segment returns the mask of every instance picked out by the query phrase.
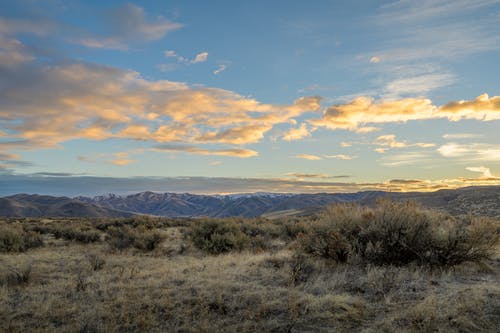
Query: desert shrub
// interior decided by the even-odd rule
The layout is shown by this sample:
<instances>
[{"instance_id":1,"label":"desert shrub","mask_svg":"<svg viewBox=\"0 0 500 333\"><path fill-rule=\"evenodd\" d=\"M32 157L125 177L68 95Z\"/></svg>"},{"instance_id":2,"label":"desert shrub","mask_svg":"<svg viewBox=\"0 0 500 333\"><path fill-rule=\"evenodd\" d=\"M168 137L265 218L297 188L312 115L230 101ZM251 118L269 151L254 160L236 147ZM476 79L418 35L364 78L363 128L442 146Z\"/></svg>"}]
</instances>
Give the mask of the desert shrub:
<instances>
[{"instance_id":1,"label":"desert shrub","mask_svg":"<svg viewBox=\"0 0 500 333\"><path fill-rule=\"evenodd\" d=\"M20 286L29 284L31 282L33 275L32 273L33 271L31 262L17 267L12 266L8 265L7 267L8 273L5 277L3 282L10 286Z\"/></svg>"},{"instance_id":2,"label":"desert shrub","mask_svg":"<svg viewBox=\"0 0 500 333\"><path fill-rule=\"evenodd\" d=\"M43 246L44 244L43 238L41 234L33 231L25 231L24 234L23 238L24 244L24 249L34 248Z\"/></svg>"},{"instance_id":3,"label":"desert shrub","mask_svg":"<svg viewBox=\"0 0 500 333\"><path fill-rule=\"evenodd\" d=\"M93 243L99 241L101 238L99 232L92 230L81 230L77 228L67 227L57 227L50 230L56 239L62 239L84 243Z\"/></svg>"},{"instance_id":4,"label":"desert shrub","mask_svg":"<svg viewBox=\"0 0 500 333\"><path fill-rule=\"evenodd\" d=\"M467 261L481 261L489 258L494 255L500 238L497 225L495 222L486 218L467 218L469 219L457 222L448 227L444 232L441 230L436 230L433 235L433 242L429 260L433 263L441 265L455 265Z\"/></svg>"},{"instance_id":5,"label":"desert shrub","mask_svg":"<svg viewBox=\"0 0 500 333\"><path fill-rule=\"evenodd\" d=\"M135 238L134 234L129 227L110 227L107 231L106 239L108 243L113 249L122 250L130 247L134 244Z\"/></svg>"},{"instance_id":6,"label":"desert shrub","mask_svg":"<svg viewBox=\"0 0 500 333\"><path fill-rule=\"evenodd\" d=\"M24 249L23 233L19 229L3 226L0 232L0 252L16 252L23 251Z\"/></svg>"},{"instance_id":7,"label":"desert shrub","mask_svg":"<svg viewBox=\"0 0 500 333\"><path fill-rule=\"evenodd\" d=\"M397 203L384 200L378 202L374 209L363 208L355 205L340 205L329 207L319 222L312 224L310 229L298 239L299 250L310 255L344 261L349 257L355 256L368 263L377 264L406 265L413 262L429 265L450 266L469 261L479 261L490 258L499 242L499 233L493 222L485 219L473 219L469 221L458 221L439 213L423 209L414 202Z\"/></svg>"},{"instance_id":8,"label":"desert shrub","mask_svg":"<svg viewBox=\"0 0 500 333\"><path fill-rule=\"evenodd\" d=\"M86 258L90 265L93 271L97 271L103 268L103 267L105 263L106 262L104 258L95 253L90 253L86 255Z\"/></svg>"},{"instance_id":9,"label":"desert shrub","mask_svg":"<svg viewBox=\"0 0 500 333\"><path fill-rule=\"evenodd\" d=\"M41 235L36 232L30 231L24 232L21 228L17 228L13 226L4 225L0 230L0 252L21 252L31 248L38 247L43 245L43 239Z\"/></svg>"},{"instance_id":10,"label":"desert shrub","mask_svg":"<svg viewBox=\"0 0 500 333\"><path fill-rule=\"evenodd\" d=\"M191 228L190 237L194 245L198 248L212 254L218 254L235 250L242 250L248 243L248 236L242 232L236 223L222 220L220 221L210 220L206 220L193 224Z\"/></svg>"},{"instance_id":11,"label":"desert shrub","mask_svg":"<svg viewBox=\"0 0 500 333\"><path fill-rule=\"evenodd\" d=\"M163 239L163 237L158 232L150 231L142 233L135 237L134 244L133 244L136 248L147 251L151 251L155 249L160 244Z\"/></svg>"},{"instance_id":12,"label":"desert shrub","mask_svg":"<svg viewBox=\"0 0 500 333\"><path fill-rule=\"evenodd\" d=\"M347 259L349 251L349 245L342 237L339 233L324 225L319 225L310 228L310 230L306 233L301 233L298 237L298 245L301 252L318 257L330 259L339 262L345 262Z\"/></svg>"},{"instance_id":13,"label":"desert shrub","mask_svg":"<svg viewBox=\"0 0 500 333\"><path fill-rule=\"evenodd\" d=\"M291 258L290 265L290 271L289 284L294 285L307 282L313 274L315 272L316 268L313 262L309 258L302 254L296 254Z\"/></svg>"},{"instance_id":14,"label":"desert shrub","mask_svg":"<svg viewBox=\"0 0 500 333\"><path fill-rule=\"evenodd\" d=\"M130 247L134 247L141 250L150 251L154 250L161 242L164 238L158 232L146 230L140 228L136 230L131 228L127 226L121 227L112 227L108 229L106 238L110 246L115 249L122 250Z\"/></svg>"},{"instance_id":15,"label":"desert shrub","mask_svg":"<svg viewBox=\"0 0 500 333\"><path fill-rule=\"evenodd\" d=\"M307 230L308 225L304 222L297 220L288 220L290 221L285 221L281 226L282 231L281 232L282 237L286 240L292 240L296 239L299 235L304 233L308 231Z\"/></svg>"},{"instance_id":16,"label":"desert shrub","mask_svg":"<svg viewBox=\"0 0 500 333\"><path fill-rule=\"evenodd\" d=\"M395 203L383 201L376 209L372 217L370 216L369 223L361 224L363 228L359 231L356 249L362 257L371 262L377 264L388 264L403 265L413 262L428 262L429 258L427 257L433 245L433 227L440 223L437 216L421 209L415 203Z\"/></svg>"}]
</instances>

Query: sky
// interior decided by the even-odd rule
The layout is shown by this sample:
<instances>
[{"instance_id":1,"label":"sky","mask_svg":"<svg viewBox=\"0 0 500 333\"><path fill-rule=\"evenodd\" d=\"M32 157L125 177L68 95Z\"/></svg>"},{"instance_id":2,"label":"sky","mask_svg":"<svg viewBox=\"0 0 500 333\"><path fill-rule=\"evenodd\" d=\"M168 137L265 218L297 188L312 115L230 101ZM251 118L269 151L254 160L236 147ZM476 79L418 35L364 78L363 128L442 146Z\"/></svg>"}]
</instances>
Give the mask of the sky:
<instances>
[{"instance_id":1,"label":"sky","mask_svg":"<svg viewBox=\"0 0 500 333\"><path fill-rule=\"evenodd\" d=\"M208 193L273 192L350 192L362 190L422 191L478 185L500 185L500 0L300 1L118 1L32 0L0 1L0 196L24 192L62 195L128 193L142 191Z\"/></svg>"}]
</instances>

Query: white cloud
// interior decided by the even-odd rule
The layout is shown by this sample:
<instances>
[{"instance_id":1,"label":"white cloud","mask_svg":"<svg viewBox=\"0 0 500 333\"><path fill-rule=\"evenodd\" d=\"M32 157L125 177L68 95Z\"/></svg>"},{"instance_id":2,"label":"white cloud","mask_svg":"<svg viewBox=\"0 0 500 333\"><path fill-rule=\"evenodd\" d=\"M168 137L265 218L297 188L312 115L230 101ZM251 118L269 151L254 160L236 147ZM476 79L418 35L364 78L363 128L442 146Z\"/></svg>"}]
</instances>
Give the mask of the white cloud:
<instances>
[{"instance_id":1,"label":"white cloud","mask_svg":"<svg viewBox=\"0 0 500 333\"><path fill-rule=\"evenodd\" d=\"M456 80L455 75L448 73L434 73L432 74L425 74L396 79L391 81L386 84L385 89L384 96L393 97L397 98L401 96L407 96L424 95L436 89L453 84Z\"/></svg>"},{"instance_id":2,"label":"white cloud","mask_svg":"<svg viewBox=\"0 0 500 333\"><path fill-rule=\"evenodd\" d=\"M455 140L462 139L467 139L478 138L482 136L481 134L469 133L450 133L448 134L444 134L442 137L445 139Z\"/></svg>"},{"instance_id":3,"label":"white cloud","mask_svg":"<svg viewBox=\"0 0 500 333\"><path fill-rule=\"evenodd\" d=\"M427 152L420 152L407 152L384 157L380 159L381 164L385 166L394 167L412 165L425 164L429 164L432 160L432 155Z\"/></svg>"},{"instance_id":4,"label":"white cloud","mask_svg":"<svg viewBox=\"0 0 500 333\"><path fill-rule=\"evenodd\" d=\"M381 58L377 56L374 56L370 58L370 63L379 63L381 60Z\"/></svg>"},{"instance_id":5,"label":"white cloud","mask_svg":"<svg viewBox=\"0 0 500 333\"><path fill-rule=\"evenodd\" d=\"M177 56L178 56L176 52L172 50L168 50L164 51L165 58L166 57L170 57L177 58Z\"/></svg>"},{"instance_id":6,"label":"white cloud","mask_svg":"<svg viewBox=\"0 0 500 333\"><path fill-rule=\"evenodd\" d=\"M444 157L453 158L458 158L462 160L473 161L500 161L500 145L496 144L470 143L470 144L448 143L439 147L437 151Z\"/></svg>"},{"instance_id":7,"label":"white cloud","mask_svg":"<svg viewBox=\"0 0 500 333\"><path fill-rule=\"evenodd\" d=\"M194 64L199 63L206 62L208 58L208 52L204 52L197 54L193 60L190 62Z\"/></svg>"},{"instance_id":8,"label":"white cloud","mask_svg":"<svg viewBox=\"0 0 500 333\"><path fill-rule=\"evenodd\" d=\"M221 73L227 69L227 66L224 64L220 64L217 69L216 68L213 72L214 75L217 75Z\"/></svg>"},{"instance_id":9,"label":"white cloud","mask_svg":"<svg viewBox=\"0 0 500 333\"><path fill-rule=\"evenodd\" d=\"M351 160L356 157L343 154L339 154L335 155L323 155L323 157L328 158L344 160Z\"/></svg>"},{"instance_id":10,"label":"white cloud","mask_svg":"<svg viewBox=\"0 0 500 333\"><path fill-rule=\"evenodd\" d=\"M485 178L494 178L494 177L491 172L490 168L484 167L485 166L482 166L478 167L467 167L466 170L473 172L477 172L482 173L482 177Z\"/></svg>"}]
</instances>

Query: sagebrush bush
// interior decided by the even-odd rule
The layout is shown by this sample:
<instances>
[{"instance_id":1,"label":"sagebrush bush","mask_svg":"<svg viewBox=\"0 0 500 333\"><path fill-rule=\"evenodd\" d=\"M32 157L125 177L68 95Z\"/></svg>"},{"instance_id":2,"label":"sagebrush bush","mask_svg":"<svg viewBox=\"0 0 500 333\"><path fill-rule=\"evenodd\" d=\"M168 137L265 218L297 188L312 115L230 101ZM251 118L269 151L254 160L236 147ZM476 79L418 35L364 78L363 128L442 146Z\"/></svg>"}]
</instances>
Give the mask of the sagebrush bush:
<instances>
[{"instance_id":1,"label":"sagebrush bush","mask_svg":"<svg viewBox=\"0 0 500 333\"><path fill-rule=\"evenodd\" d=\"M111 227L107 230L107 234L106 238L108 243L112 248L122 250L130 247L134 247L141 250L150 251L154 250L159 245L164 238L157 232L141 228L134 229L127 226L121 227Z\"/></svg>"},{"instance_id":2,"label":"sagebrush bush","mask_svg":"<svg viewBox=\"0 0 500 333\"><path fill-rule=\"evenodd\" d=\"M296 239L299 235L304 233L307 232L308 223L302 222L304 221L292 220L288 220L290 221L285 221L281 226L281 234L283 239L288 240L292 240Z\"/></svg>"},{"instance_id":3,"label":"sagebrush bush","mask_svg":"<svg viewBox=\"0 0 500 333\"><path fill-rule=\"evenodd\" d=\"M81 230L69 227L60 227L51 229L51 233L53 234L55 238L61 238L66 240L77 241L83 243L92 243L96 242L100 240L100 235L98 231L92 230Z\"/></svg>"},{"instance_id":4,"label":"sagebrush bush","mask_svg":"<svg viewBox=\"0 0 500 333\"><path fill-rule=\"evenodd\" d=\"M490 258L499 242L499 233L493 222L486 219L474 219L470 221L460 221L436 212L425 210L413 202L398 203L382 199L374 209L363 208L352 204L332 206L327 209L319 222L312 224L308 231L299 238L299 250L310 255L344 261L350 256L355 256L368 263L379 264L405 265L414 262L421 264L449 266L468 261L479 261Z\"/></svg>"},{"instance_id":5,"label":"sagebrush bush","mask_svg":"<svg viewBox=\"0 0 500 333\"><path fill-rule=\"evenodd\" d=\"M298 242L301 252L315 256L334 260L338 262L343 262L347 261L349 250L349 245L339 233L323 225L312 227L307 233L301 233L298 237Z\"/></svg>"},{"instance_id":6,"label":"sagebrush bush","mask_svg":"<svg viewBox=\"0 0 500 333\"><path fill-rule=\"evenodd\" d=\"M33 248L43 246L43 240L42 236L38 233L33 231L24 231L23 229L13 226L6 225L2 225L0 231L0 252L21 252Z\"/></svg>"},{"instance_id":7,"label":"sagebrush bush","mask_svg":"<svg viewBox=\"0 0 500 333\"><path fill-rule=\"evenodd\" d=\"M86 258L90 265L93 271L97 271L103 268L103 267L106 262L106 260L101 256L95 253L90 253L86 255Z\"/></svg>"},{"instance_id":8,"label":"sagebrush bush","mask_svg":"<svg viewBox=\"0 0 500 333\"><path fill-rule=\"evenodd\" d=\"M217 221L213 220L205 220L197 223L193 223L191 229L190 236L193 243L197 248L212 254L218 254L235 250L241 250L249 243L249 237L244 233L241 230L235 222L221 220Z\"/></svg>"}]
</instances>

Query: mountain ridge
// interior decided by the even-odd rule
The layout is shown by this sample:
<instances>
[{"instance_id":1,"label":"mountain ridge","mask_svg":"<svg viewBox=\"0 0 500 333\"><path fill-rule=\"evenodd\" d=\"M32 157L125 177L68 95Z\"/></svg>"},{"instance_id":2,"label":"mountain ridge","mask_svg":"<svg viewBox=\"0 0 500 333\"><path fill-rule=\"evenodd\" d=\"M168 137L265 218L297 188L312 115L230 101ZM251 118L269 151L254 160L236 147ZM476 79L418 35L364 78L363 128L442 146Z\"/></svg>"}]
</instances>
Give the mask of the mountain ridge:
<instances>
[{"instance_id":1,"label":"mountain ridge","mask_svg":"<svg viewBox=\"0 0 500 333\"><path fill-rule=\"evenodd\" d=\"M444 189L433 192L400 192L366 191L351 193L320 193L312 194L270 193L264 192L221 195L216 195L146 191L127 195L108 194L91 197L82 196L71 198L32 194L18 194L0 198L0 216L25 217L121 217L135 215L152 215L170 217L197 217L204 216L217 218L234 216L241 217L273 216L282 211L288 214L292 211L299 213L320 211L327 204L354 202L364 205L373 205L379 197L389 197L393 200L416 200L426 207L445 211L455 215L472 214L491 216L500 216L500 186L482 186L480 187L467 187L456 189Z\"/></svg>"}]
</instances>

